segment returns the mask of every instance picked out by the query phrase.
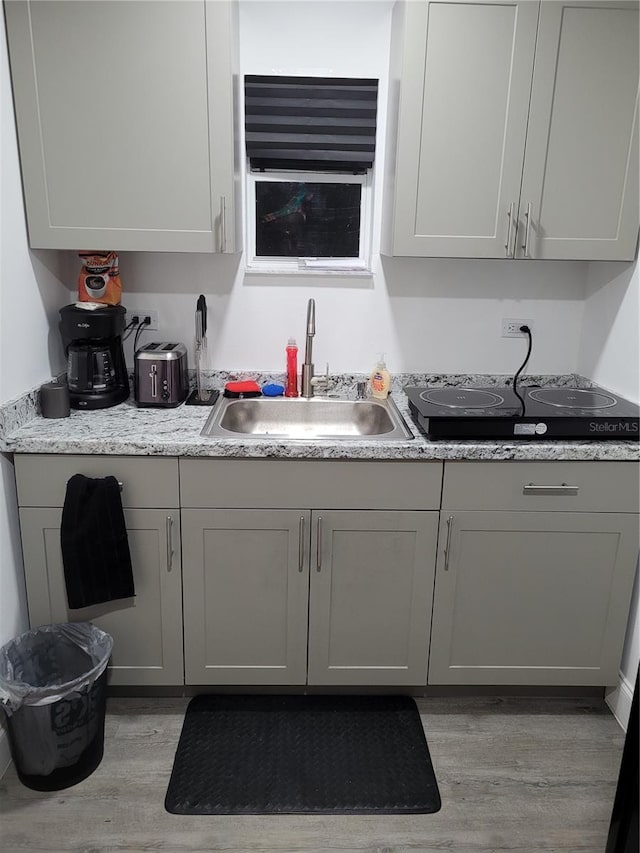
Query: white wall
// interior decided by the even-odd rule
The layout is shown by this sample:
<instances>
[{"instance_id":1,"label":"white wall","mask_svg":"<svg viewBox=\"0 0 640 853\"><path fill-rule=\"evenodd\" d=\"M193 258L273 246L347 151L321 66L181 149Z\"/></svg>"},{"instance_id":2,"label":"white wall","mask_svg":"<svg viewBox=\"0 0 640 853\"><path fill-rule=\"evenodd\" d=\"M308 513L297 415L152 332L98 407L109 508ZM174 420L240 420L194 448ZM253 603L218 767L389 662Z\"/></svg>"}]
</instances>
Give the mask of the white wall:
<instances>
[{"instance_id":1,"label":"white wall","mask_svg":"<svg viewBox=\"0 0 640 853\"><path fill-rule=\"evenodd\" d=\"M510 317L534 320L534 350L526 372L549 373L575 373L583 303L584 265L579 263L384 259L372 280L335 284L333 279L268 279L233 274L231 259L200 255L149 255L125 253L120 256L125 306L159 311L160 332L146 333L142 340L180 340L192 347L195 305L198 293L206 294L209 311L209 366L216 369L284 371L286 341L291 335L303 344L307 298L316 298L317 328L313 354L318 370L328 361L333 372L369 372L378 353L384 350L391 372L465 372L514 373L526 351L523 340L500 338L501 318ZM126 348L128 364L132 362L131 339Z\"/></svg>"},{"instance_id":2,"label":"white wall","mask_svg":"<svg viewBox=\"0 0 640 853\"><path fill-rule=\"evenodd\" d=\"M640 404L640 270L637 261L633 263L594 263L588 265L588 270L583 325L578 361L578 370L598 383ZM628 718L633 687L640 658L640 623L638 602L640 582L637 571L621 667L621 682L610 701L614 712L624 724Z\"/></svg>"},{"instance_id":3,"label":"white wall","mask_svg":"<svg viewBox=\"0 0 640 853\"><path fill-rule=\"evenodd\" d=\"M218 369L284 371L286 340L292 335L302 344L307 299L316 298L317 329L314 347L315 366L321 370L327 361L334 372L369 372L379 352L384 351L391 372L515 372L525 352L523 340L500 338L500 324L503 316L535 320L534 350L527 372L568 373L576 370L587 264L563 262L380 259L380 203L375 206L372 241L375 271L372 279L244 276L242 259L201 255L152 255L128 252L120 256L125 306L159 310L160 332L146 333L144 339L178 339L192 348L195 302L199 293L206 294L209 307L209 366ZM376 160L383 162L392 1L368 2L295 2L245 1L240 3L240 73L377 77L379 81L379 121ZM373 195L380 201L382 168L377 168ZM131 341L126 356L132 362ZM79 267L74 258L73 275Z\"/></svg>"},{"instance_id":4,"label":"white wall","mask_svg":"<svg viewBox=\"0 0 640 853\"><path fill-rule=\"evenodd\" d=\"M580 372L606 387L636 402L640 402L640 354L639 335L640 313L640 271L636 263L593 263L588 265L582 334L579 348L578 365Z\"/></svg>"},{"instance_id":5,"label":"white wall","mask_svg":"<svg viewBox=\"0 0 640 853\"><path fill-rule=\"evenodd\" d=\"M0 356L0 403L7 402L63 370L63 356L56 325L57 309L68 301L69 294L61 282L61 256L55 252L30 252L27 246L14 119L12 106L3 15L0 14ZM13 471L9 457L0 456L0 646L28 627ZM7 756L6 743L0 730L0 776L3 772Z\"/></svg>"}]
</instances>

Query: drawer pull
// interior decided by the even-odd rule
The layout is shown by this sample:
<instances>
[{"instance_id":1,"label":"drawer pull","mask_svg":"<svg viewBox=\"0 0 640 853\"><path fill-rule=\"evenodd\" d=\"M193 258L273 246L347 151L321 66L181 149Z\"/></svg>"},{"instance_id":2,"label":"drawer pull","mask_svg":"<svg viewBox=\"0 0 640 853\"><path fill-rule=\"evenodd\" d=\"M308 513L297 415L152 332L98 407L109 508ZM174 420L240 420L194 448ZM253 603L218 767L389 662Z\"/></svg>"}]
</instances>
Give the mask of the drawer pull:
<instances>
[{"instance_id":1,"label":"drawer pull","mask_svg":"<svg viewBox=\"0 0 640 853\"><path fill-rule=\"evenodd\" d=\"M523 486L523 495L564 495L566 496L577 495L579 491L579 486L575 485L571 485L564 483L557 485L538 485L530 483Z\"/></svg>"},{"instance_id":2,"label":"drawer pull","mask_svg":"<svg viewBox=\"0 0 640 853\"><path fill-rule=\"evenodd\" d=\"M302 572L304 567L304 541L303 543L304 535L304 516L301 516L299 520L299 572Z\"/></svg>"},{"instance_id":3,"label":"drawer pull","mask_svg":"<svg viewBox=\"0 0 640 853\"><path fill-rule=\"evenodd\" d=\"M532 204L530 201L527 205L525 216L526 222L525 241L522 246L523 252L523 258L529 258L530 256L529 252L530 232L531 228L532 208Z\"/></svg>"},{"instance_id":4,"label":"drawer pull","mask_svg":"<svg viewBox=\"0 0 640 853\"><path fill-rule=\"evenodd\" d=\"M513 258L515 247L512 251L511 244L511 237L512 229L515 219L515 215L514 210L515 206L515 202L511 202L508 212L507 211L508 225L505 247L505 253L508 258Z\"/></svg>"},{"instance_id":5,"label":"drawer pull","mask_svg":"<svg viewBox=\"0 0 640 853\"><path fill-rule=\"evenodd\" d=\"M454 516L449 516L446 523L447 525L447 534L444 554L445 558L444 566L444 570L448 572L449 566L449 560L450 550L452 531L452 525L454 520Z\"/></svg>"},{"instance_id":6,"label":"drawer pull","mask_svg":"<svg viewBox=\"0 0 640 853\"><path fill-rule=\"evenodd\" d=\"M317 545L316 562L316 566L317 572L321 572L322 560L322 517L318 517L317 524Z\"/></svg>"},{"instance_id":7,"label":"drawer pull","mask_svg":"<svg viewBox=\"0 0 640 853\"><path fill-rule=\"evenodd\" d=\"M227 240L226 217L226 196L220 196L220 253L226 253L227 249Z\"/></svg>"},{"instance_id":8,"label":"drawer pull","mask_svg":"<svg viewBox=\"0 0 640 853\"><path fill-rule=\"evenodd\" d=\"M167 548L167 570L169 573L172 569L173 550L172 543L172 532L173 520L171 516L166 516L166 526Z\"/></svg>"}]
</instances>

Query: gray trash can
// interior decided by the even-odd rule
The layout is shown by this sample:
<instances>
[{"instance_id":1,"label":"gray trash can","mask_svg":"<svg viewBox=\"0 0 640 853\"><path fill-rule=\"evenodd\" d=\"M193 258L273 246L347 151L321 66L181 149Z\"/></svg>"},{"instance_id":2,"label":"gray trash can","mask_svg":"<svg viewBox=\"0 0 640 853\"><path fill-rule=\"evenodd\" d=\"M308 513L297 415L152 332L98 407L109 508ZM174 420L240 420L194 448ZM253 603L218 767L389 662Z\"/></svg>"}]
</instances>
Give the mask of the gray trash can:
<instances>
[{"instance_id":1,"label":"gray trash can","mask_svg":"<svg viewBox=\"0 0 640 853\"><path fill-rule=\"evenodd\" d=\"M46 625L27 632L0 647L0 703L5 711L12 755L19 778L29 788L46 791L62 789L80 782L92 773L100 763L103 754L106 701L106 667L114 644L111 636L89 622Z\"/></svg>"}]
</instances>

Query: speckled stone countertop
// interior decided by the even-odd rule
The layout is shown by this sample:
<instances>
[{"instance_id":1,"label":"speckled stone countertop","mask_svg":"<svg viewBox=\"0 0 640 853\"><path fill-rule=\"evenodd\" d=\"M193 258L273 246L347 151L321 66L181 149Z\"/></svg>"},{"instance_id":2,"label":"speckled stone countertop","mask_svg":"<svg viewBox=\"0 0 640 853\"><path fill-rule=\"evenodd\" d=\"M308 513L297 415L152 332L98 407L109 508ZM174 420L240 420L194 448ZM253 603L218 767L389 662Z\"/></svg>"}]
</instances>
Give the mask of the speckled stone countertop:
<instances>
[{"instance_id":1,"label":"speckled stone countertop","mask_svg":"<svg viewBox=\"0 0 640 853\"><path fill-rule=\"evenodd\" d=\"M407 385L493 385L510 384L511 378L503 376L404 374L393 379L392 397L413 435L413 439L388 442L369 440L264 440L241 438L209 438L199 435L212 408L182 405L174 409L138 408L132 400L111 408L92 411L72 411L69 418L45 419L39 414L37 389L0 407L0 451L11 453L96 454L161 456L399 460L545 460L637 461L640 457L638 442L600 441L431 441L421 434L411 419L407 398L401 389ZM522 385L564 385L584 387L592 384L578 376L523 376ZM355 397L355 383L367 377L349 374L333 381L329 393ZM208 376L204 387L221 388L228 379L247 378L247 374L217 372ZM259 382L282 381L281 375L252 374Z\"/></svg>"}]
</instances>

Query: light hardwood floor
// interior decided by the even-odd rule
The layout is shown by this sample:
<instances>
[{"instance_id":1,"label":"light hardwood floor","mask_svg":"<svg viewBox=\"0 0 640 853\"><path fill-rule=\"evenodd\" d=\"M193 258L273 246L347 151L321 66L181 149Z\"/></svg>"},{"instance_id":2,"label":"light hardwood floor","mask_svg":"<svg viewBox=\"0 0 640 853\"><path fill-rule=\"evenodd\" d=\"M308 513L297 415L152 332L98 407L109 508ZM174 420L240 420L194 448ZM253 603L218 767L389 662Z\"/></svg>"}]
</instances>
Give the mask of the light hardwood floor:
<instances>
[{"instance_id":1,"label":"light hardwood floor","mask_svg":"<svg viewBox=\"0 0 640 853\"><path fill-rule=\"evenodd\" d=\"M140 851L217 851L250 853L308 851L315 853L417 853L421 851L551 853L600 853L604 850L625 734L599 699L480 698L427 698L418 701L442 797L442 810L434 815L400 816L177 816L166 813L163 804L187 699L108 699L104 760L92 776L77 786L59 792L39 793L23 787L11 766L0 783L0 848L3 852L42 851L49 853L118 853Z\"/></svg>"}]
</instances>

